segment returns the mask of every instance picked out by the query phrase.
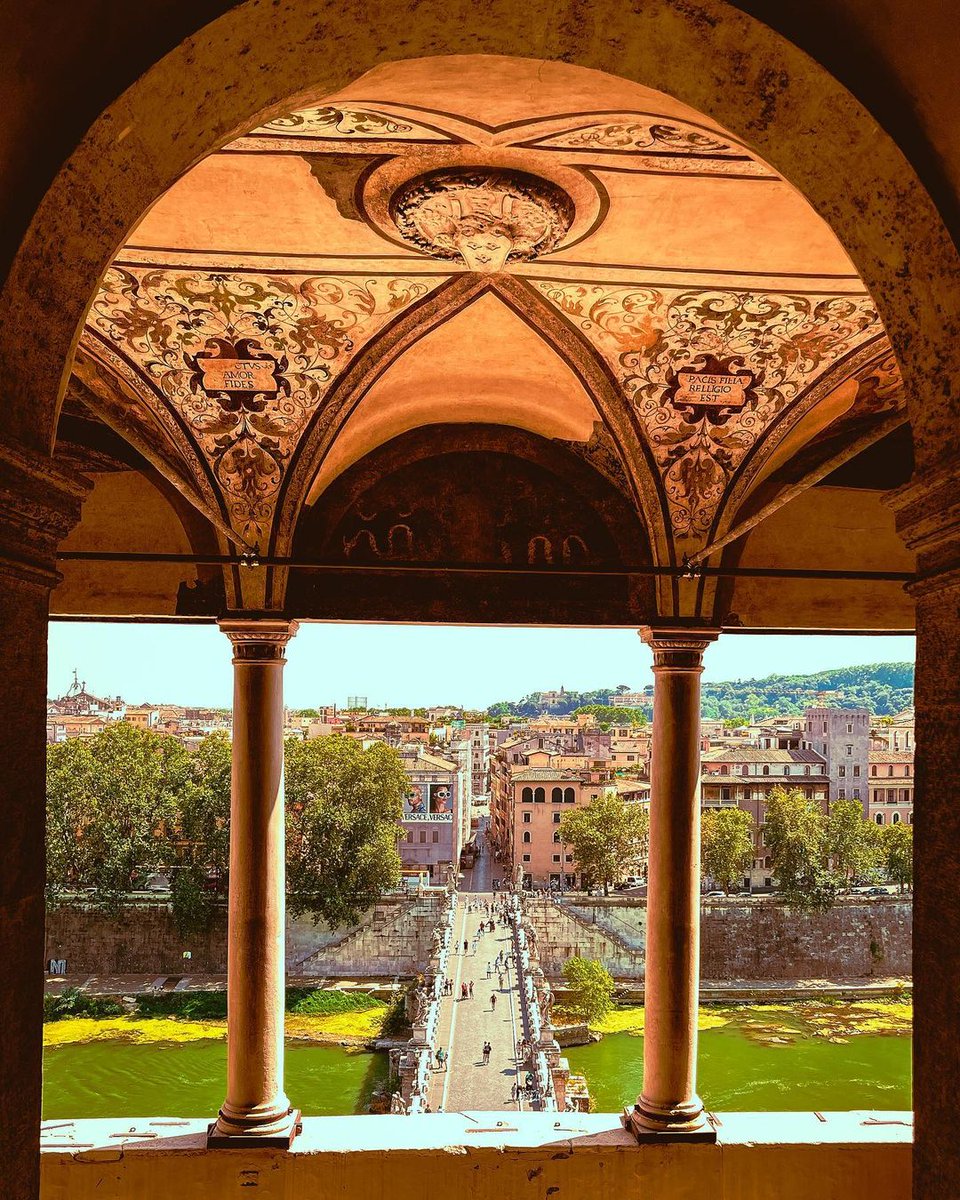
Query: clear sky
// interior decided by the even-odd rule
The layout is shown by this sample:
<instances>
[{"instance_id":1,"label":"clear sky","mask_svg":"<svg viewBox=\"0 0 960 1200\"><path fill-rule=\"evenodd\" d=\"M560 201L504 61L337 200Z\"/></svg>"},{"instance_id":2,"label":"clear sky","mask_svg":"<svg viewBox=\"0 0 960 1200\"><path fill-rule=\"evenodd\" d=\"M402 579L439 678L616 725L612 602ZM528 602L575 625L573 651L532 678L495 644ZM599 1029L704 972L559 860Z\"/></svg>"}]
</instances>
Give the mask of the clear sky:
<instances>
[{"instance_id":1,"label":"clear sky","mask_svg":"<svg viewBox=\"0 0 960 1200\"><path fill-rule=\"evenodd\" d=\"M563 687L582 691L624 683L635 689L651 682L651 653L634 632L621 630L304 624L288 648L285 675L286 700L291 707L313 707L325 703L344 704L350 695L366 696L371 706L454 704L481 709L501 699L516 699L529 692ZM70 685L74 668L95 695L120 695L131 704L143 701L220 706L231 704L232 678L229 643L215 626L74 623L52 622L49 643L49 695L60 695ZM831 667L914 659L913 637L773 636L727 635L707 651L705 678L713 681L816 672Z\"/></svg>"}]
</instances>

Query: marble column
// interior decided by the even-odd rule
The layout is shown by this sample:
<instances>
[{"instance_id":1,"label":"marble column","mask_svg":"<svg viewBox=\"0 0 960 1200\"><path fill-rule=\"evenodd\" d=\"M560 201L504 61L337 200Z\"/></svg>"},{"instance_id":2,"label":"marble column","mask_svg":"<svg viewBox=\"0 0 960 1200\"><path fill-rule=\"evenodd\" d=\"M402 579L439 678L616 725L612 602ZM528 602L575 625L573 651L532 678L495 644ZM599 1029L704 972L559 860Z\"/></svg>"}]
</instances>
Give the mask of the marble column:
<instances>
[{"instance_id":1,"label":"marble column","mask_svg":"<svg viewBox=\"0 0 960 1200\"><path fill-rule=\"evenodd\" d=\"M700 679L704 649L717 636L714 630L643 629L640 634L653 650L655 677L651 785L645 986L645 1021L643 1087L634 1107L626 1113L626 1123L638 1138L677 1136L714 1140L696 1089L697 1023L699 979L700 853Z\"/></svg>"},{"instance_id":2,"label":"marble column","mask_svg":"<svg viewBox=\"0 0 960 1200\"><path fill-rule=\"evenodd\" d=\"M219 625L234 646L234 682L228 938L228 978L227 1095L209 1137L210 1146L289 1145L295 1135L300 1113L293 1111L283 1088L285 956L285 839L283 787L283 700L282 677L286 644L296 632L296 624L282 619L224 619Z\"/></svg>"},{"instance_id":3,"label":"marble column","mask_svg":"<svg viewBox=\"0 0 960 1200\"><path fill-rule=\"evenodd\" d=\"M39 1195L39 1148L44 975L45 785L47 650L49 596L59 579L55 567L57 546L79 519L82 502L90 483L44 456L0 444L0 645L3 661L3 719L0 723L0 812L2 816L3 863L0 872L0 959L4 968L4 985L0 990L0 1057L3 1073L0 1089L0 1162L3 1168L3 1195L11 1200L36 1200Z\"/></svg>"}]
</instances>

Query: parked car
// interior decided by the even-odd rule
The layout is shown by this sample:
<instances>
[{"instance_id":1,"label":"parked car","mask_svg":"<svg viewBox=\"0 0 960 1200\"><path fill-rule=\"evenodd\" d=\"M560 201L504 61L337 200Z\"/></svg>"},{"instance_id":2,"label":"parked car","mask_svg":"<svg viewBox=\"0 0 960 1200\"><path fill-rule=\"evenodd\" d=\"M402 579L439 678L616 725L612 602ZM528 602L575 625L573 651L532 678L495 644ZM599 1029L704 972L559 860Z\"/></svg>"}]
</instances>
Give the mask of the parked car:
<instances>
[{"instance_id":1,"label":"parked car","mask_svg":"<svg viewBox=\"0 0 960 1200\"><path fill-rule=\"evenodd\" d=\"M629 890L643 886L645 881L642 877L636 875L632 875L627 877L617 885L617 890Z\"/></svg>"},{"instance_id":2,"label":"parked car","mask_svg":"<svg viewBox=\"0 0 960 1200\"><path fill-rule=\"evenodd\" d=\"M704 899L726 898L727 893L721 890L712 890L704 894Z\"/></svg>"}]
</instances>

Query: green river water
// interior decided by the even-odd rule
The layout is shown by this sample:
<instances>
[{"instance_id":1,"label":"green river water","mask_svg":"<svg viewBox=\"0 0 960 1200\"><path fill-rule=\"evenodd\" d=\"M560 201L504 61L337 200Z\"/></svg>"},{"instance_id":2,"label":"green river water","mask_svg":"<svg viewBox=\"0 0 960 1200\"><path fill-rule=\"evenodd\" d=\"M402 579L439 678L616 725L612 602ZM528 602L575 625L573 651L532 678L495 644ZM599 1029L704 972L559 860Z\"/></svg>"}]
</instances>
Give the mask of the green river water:
<instances>
[{"instance_id":1,"label":"green river water","mask_svg":"<svg viewBox=\"0 0 960 1200\"><path fill-rule=\"evenodd\" d=\"M699 1085L706 1106L717 1111L892 1109L910 1109L911 1040L905 1035L855 1035L841 1042L803 1035L782 1043L760 1042L734 1026L700 1032ZM223 1041L139 1045L118 1041L87 1042L46 1049L44 1057L44 1115L45 1119L144 1116L194 1117L216 1112L224 1095L226 1050ZM286 1090L306 1115L331 1115L364 1112L372 1092L386 1079L386 1056L291 1041L286 1056ZM586 1076L598 1110L616 1112L636 1094L640 1082L643 1038L628 1034L612 1034L598 1043L566 1050L572 1071Z\"/></svg>"}]
</instances>

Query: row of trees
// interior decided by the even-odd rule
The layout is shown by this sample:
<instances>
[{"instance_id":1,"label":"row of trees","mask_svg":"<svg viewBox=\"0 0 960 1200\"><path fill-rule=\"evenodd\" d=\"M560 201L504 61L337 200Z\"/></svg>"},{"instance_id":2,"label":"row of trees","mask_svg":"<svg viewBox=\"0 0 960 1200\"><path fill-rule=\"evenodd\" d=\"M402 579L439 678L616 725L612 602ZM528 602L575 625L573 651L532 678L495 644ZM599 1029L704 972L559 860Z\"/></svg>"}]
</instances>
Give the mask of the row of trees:
<instances>
[{"instance_id":1,"label":"row of trees","mask_svg":"<svg viewBox=\"0 0 960 1200\"><path fill-rule=\"evenodd\" d=\"M903 887L913 882L913 826L903 824L880 826L864 818L859 801L837 800L827 816L818 800L804 796L801 791L774 787L766 800L763 836L783 898L793 907L823 910L829 907L841 890L855 881L867 882L887 879ZM738 889L755 856L753 819L748 812L732 808L708 810L703 814L701 840L702 869L724 889Z\"/></svg>"},{"instance_id":2,"label":"row of trees","mask_svg":"<svg viewBox=\"0 0 960 1200\"><path fill-rule=\"evenodd\" d=\"M89 739L73 739L49 748L47 774L47 901L54 906L71 893L84 892L86 902L116 914L127 895L158 871L170 876L174 916L183 935L207 926L228 879L231 748L226 734L212 734L191 752L178 739L118 723ZM287 741L285 771L289 908L296 916L306 913L333 926L354 919L400 878L399 823L408 781L397 752L379 742L366 749L354 738Z\"/></svg>"},{"instance_id":3,"label":"row of trees","mask_svg":"<svg viewBox=\"0 0 960 1200\"><path fill-rule=\"evenodd\" d=\"M893 662L834 669L809 675L773 675L760 679L706 682L702 686L702 713L704 717L741 722L774 714L800 714L811 704L819 703L818 693L830 693L830 703L840 707L864 707L877 716L896 714L913 703L914 667L910 662ZM608 698L630 691L626 683L614 688L604 688L589 692L569 692L545 706L540 692L531 693L517 701L502 701L487 710L490 716L535 716L545 712L564 715L596 706L607 707ZM622 710L641 714L648 719L652 716L652 703L639 710Z\"/></svg>"}]
</instances>

